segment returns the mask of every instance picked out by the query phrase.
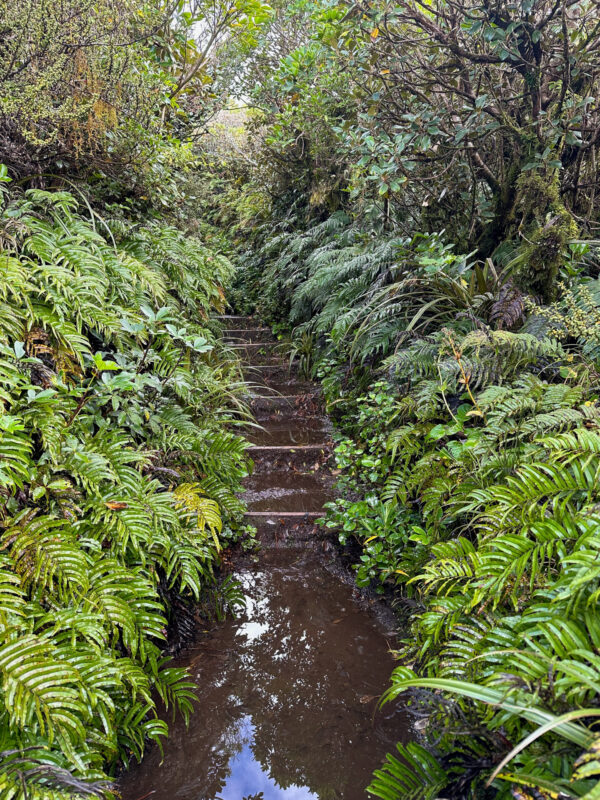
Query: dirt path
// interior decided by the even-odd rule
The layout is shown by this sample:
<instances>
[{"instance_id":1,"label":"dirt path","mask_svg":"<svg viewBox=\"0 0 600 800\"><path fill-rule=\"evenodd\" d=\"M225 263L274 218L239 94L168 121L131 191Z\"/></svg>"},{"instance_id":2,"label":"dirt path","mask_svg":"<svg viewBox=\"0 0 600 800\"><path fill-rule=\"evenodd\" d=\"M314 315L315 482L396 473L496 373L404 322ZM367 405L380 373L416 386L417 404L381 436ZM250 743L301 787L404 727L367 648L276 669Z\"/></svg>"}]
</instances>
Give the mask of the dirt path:
<instances>
[{"instance_id":1,"label":"dirt path","mask_svg":"<svg viewBox=\"0 0 600 800\"><path fill-rule=\"evenodd\" d=\"M247 519L259 527L263 544L268 543L276 534L289 539L291 534L298 535L300 527L308 525L323 513L323 505L330 497L331 478L323 466L331 452L330 424L320 408L318 386L299 379L282 355L281 344L276 341L268 328L262 327L252 317L230 317L223 320L230 326L225 332L225 339L237 349L245 367L244 371L253 393L252 407L258 423L263 427L249 433L248 438L253 444L251 454L255 462L255 471L247 483L243 498L248 506Z\"/></svg>"},{"instance_id":2,"label":"dirt path","mask_svg":"<svg viewBox=\"0 0 600 800\"><path fill-rule=\"evenodd\" d=\"M226 337L243 352L255 415L261 426L251 434L255 472L246 482L247 519L259 528L260 554L240 559L235 572L246 596L246 612L206 633L178 663L188 667L197 686L198 706L188 729L181 720L171 723L163 758L156 747L122 778L119 786L123 800L321 800L364 800L372 772L399 740L407 739L409 725L399 707L376 708L378 697L387 686L394 662L388 648L393 641L390 621L358 593L330 543L314 523L331 491L326 462L331 449L330 426L320 407L317 387L290 374L269 331L250 318L228 318Z\"/></svg>"}]
</instances>

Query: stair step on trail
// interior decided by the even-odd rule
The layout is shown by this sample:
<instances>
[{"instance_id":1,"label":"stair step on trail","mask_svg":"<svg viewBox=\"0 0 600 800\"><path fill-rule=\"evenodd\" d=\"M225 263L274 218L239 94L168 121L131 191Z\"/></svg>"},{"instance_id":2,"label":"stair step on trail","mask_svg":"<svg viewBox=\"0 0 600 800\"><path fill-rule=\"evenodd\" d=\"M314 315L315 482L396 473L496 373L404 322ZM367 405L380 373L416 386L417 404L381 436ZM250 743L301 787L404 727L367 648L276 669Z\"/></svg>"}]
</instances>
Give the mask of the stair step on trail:
<instances>
[{"instance_id":1,"label":"stair step on trail","mask_svg":"<svg viewBox=\"0 0 600 800\"><path fill-rule=\"evenodd\" d=\"M270 343L274 340L272 334L269 328L257 328L246 329L228 329L223 332L223 337L227 343L261 342L266 343Z\"/></svg>"},{"instance_id":2,"label":"stair step on trail","mask_svg":"<svg viewBox=\"0 0 600 800\"><path fill-rule=\"evenodd\" d=\"M241 341L238 343L231 343L230 346L235 349L243 349L260 348L271 349L280 343L271 341L257 342Z\"/></svg>"},{"instance_id":3,"label":"stair step on trail","mask_svg":"<svg viewBox=\"0 0 600 800\"><path fill-rule=\"evenodd\" d=\"M229 335L245 333L250 333L254 335L259 332L267 332L271 335L271 329L267 327L258 327L254 328L240 328L224 329L224 335L229 336Z\"/></svg>"},{"instance_id":4,"label":"stair step on trail","mask_svg":"<svg viewBox=\"0 0 600 800\"><path fill-rule=\"evenodd\" d=\"M292 444L288 445L268 445L254 444L247 448L249 452L258 451L283 452L308 451L315 450L313 451L327 450L331 446L326 442L324 443L312 444L296 445Z\"/></svg>"},{"instance_id":5,"label":"stair step on trail","mask_svg":"<svg viewBox=\"0 0 600 800\"><path fill-rule=\"evenodd\" d=\"M253 407L265 406L272 409L281 406L293 406L302 401L306 401L310 399L316 400L318 396L317 392L302 391L292 394L286 394L276 393L269 395L252 394L250 397L250 402Z\"/></svg>"},{"instance_id":6,"label":"stair step on trail","mask_svg":"<svg viewBox=\"0 0 600 800\"><path fill-rule=\"evenodd\" d=\"M261 321L251 317L243 316L217 316L216 319L223 324L232 323L232 324L228 326L228 330L240 328L253 328L253 329L266 327Z\"/></svg>"},{"instance_id":7,"label":"stair step on trail","mask_svg":"<svg viewBox=\"0 0 600 800\"><path fill-rule=\"evenodd\" d=\"M324 455L331 451L330 424L324 415L318 413L319 386L309 381L301 381L287 358L276 358L276 348L283 346L258 318L231 314L217 317L226 327L224 335L230 347L240 355L250 394L250 403L255 413L262 416L259 429L248 434L251 443L248 449L255 462L255 470L244 482L244 490L240 497L246 504L245 518L259 525L290 521L289 534L304 522L312 524L323 515L323 505L331 499L331 476L326 469L321 469Z\"/></svg>"},{"instance_id":8,"label":"stair step on trail","mask_svg":"<svg viewBox=\"0 0 600 800\"><path fill-rule=\"evenodd\" d=\"M295 527L287 532L293 537L297 524L305 522L311 524L324 513L322 506L332 498L331 490L332 476L323 466L323 455L327 456L331 450L330 423L319 411L319 387L312 382L299 380L296 371L287 359L260 361L271 354L276 346L281 346L267 327L255 318L230 315L219 319L228 326L225 334L230 340L230 346L244 358L244 371L252 396L249 401L260 420L261 428L247 434L250 441L249 451L255 462L255 470L244 482L244 490L240 497L247 505L245 517L258 525L284 521Z\"/></svg>"},{"instance_id":9,"label":"stair step on trail","mask_svg":"<svg viewBox=\"0 0 600 800\"><path fill-rule=\"evenodd\" d=\"M252 445L262 447L271 446L276 448L281 447L327 447L330 439L330 429L320 417L303 416L293 428L290 427L289 415L294 413L299 414L300 408L288 407L272 407L269 414L268 408L261 414L259 409L255 414L262 427L246 434Z\"/></svg>"},{"instance_id":10,"label":"stair step on trail","mask_svg":"<svg viewBox=\"0 0 600 800\"><path fill-rule=\"evenodd\" d=\"M248 365L251 369L264 370L271 370L284 369L289 372L288 366L288 362L281 360L282 361L271 363L255 363Z\"/></svg>"},{"instance_id":11,"label":"stair step on trail","mask_svg":"<svg viewBox=\"0 0 600 800\"><path fill-rule=\"evenodd\" d=\"M308 512L304 511L300 512L296 512L252 511L247 511L244 513L244 517L249 518L272 519L282 519L305 520L307 521L316 519L323 516L324 512L321 508L320 510Z\"/></svg>"},{"instance_id":12,"label":"stair step on trail","mask_svg":"<svg viewBox=\"0 0 600 800\"><path fill-rule=\"evenodd\" d=\"M277 351L277 347L280 343L263 341L264 342L228 342L227 345L234 350L247 361L251 359L256 359L262 356L267 356L271 358L277 357L282 358L282 353ZM255 365L263 362L255 361Z\"/></svg>"},{"instance_id":13,"label":"stair step on trail","mask_svg":"<svg viewBox=\"0 0 600 800\"><path fill-rule=\"evenodd\" d=\"M260 397L276 397L281 395L290 396L301 396L313 394L315 390L315 385L307 382L300 381L286 369L280 375L268 370L258 371L253 374L246 374L246 381L248 385L254 387L253 396L257 396L256 390L269 391L273 393L270 395L260 395Z\"/></svg>"},{"instance_id":14,"label":"stair step on trail","mask_svg":"<svg viewBox=\"0 0 600 800\"><path fill-rule=\"evenodd\" d=\"M311 512L321 509L330 498L328 490L320 474L312 472L297 472L287 468L273 469L269 466L266 471L259 470L253 473L245 482L245 490L241 496L249 511L271 511L277 513L284 511Z\"/></svg>"}]
</instances>

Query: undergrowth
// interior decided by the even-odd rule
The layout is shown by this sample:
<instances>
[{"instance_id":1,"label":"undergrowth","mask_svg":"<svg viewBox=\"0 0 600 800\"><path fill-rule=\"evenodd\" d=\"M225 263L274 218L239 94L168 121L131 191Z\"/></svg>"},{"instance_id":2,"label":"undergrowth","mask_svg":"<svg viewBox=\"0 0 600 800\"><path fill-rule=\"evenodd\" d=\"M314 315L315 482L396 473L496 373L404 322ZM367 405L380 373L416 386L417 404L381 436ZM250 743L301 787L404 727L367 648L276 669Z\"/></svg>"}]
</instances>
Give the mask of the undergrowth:
<instances>
[{"instance_id":1,"label":"undergrowth","mask_svg":"<svg viewBox=\"0 0 600 800\"><path fill-rule=\"evenodd\" d=\"M337 496L322 523L360 547L355 566L358 583L392 595L408 631L396 650L399 661L385 703L412 691L409 707L420 720L423 741L399 749L375 775L369 791L380 798L491 797L594 797L597 775L596 694L600 685L597 542L600 465L599 366L596 349L597 279L585 275L586 247L565 261L561 296L553 306L542 306L513 283L511 270L454 251L441 235L376 236L340 212L308 229L268 237L249 258L245 281L258 283L257 302L267 319L288 321L299 365L322 382L329 412L337 424L336 465L340 473Z\"/></svg>"},{"instance_id":2,"label":"undergrowth","mask_svg":"<svg viewBox=\"0 0 600 800\"><path fill-rule=\"evenodd\" d=\"M0 498L0 795L10 800L62 800L74 795L97 796L110 789L107 777L116 765L140 757L149 741L160 742L168 726L157 714L157 702L189 716L194 689L184 669L173 668L165 654L173 602L180 613L191 600L207 609L240 602L235 586L216 594L220 551L243 509L234 495L249 467L245 441L230 429L246 412L240 396L241 378L237 363L218 340L209 314L224 309L224 290L233 272L227 259L166 223L101 217L67 191L11 190L4 171L0 223Z\"/></svg>"}]
</instances>

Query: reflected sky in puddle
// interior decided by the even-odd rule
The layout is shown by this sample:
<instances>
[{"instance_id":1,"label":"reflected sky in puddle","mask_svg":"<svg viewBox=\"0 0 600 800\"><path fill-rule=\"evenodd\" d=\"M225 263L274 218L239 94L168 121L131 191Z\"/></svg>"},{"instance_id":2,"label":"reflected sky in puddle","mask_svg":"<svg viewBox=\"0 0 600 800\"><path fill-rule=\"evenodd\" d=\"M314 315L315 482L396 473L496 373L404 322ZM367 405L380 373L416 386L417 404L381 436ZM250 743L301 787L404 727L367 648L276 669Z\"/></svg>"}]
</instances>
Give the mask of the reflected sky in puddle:
<instances>
[{"instance_id":1,"label":"reflected sky in puddle","mask_svg":"<svg viewBox=\"0 0 600 800\"><path fill-rule=\"evenodd\" d=\"M318 800L318 796L305 787L291 785L285 788L280 786L272 779L255 758L252 751L255 729L250 717L244 716L237 726L236 736L241 744L241 752L230 760L228 767L231 774L216 800L242 800L242 798L250 798L264 800Z\"/></svg>"},{"instance_id":2,"label":"reflected sky in puddle","mask_svg":"<svg viewBox=\"0 0 600 800\"><path fill-rule=\"evenodd\" d=\"M218 627L185 660L198 687L198 706L187 729L181 720L171 724L162 760L158 749L151 750L140 766L132 768L119 782L123 800L137 800L151 791L151 800L364 800L372 772L399 740L407 738L408 726L399 708L390 706L377 710L377 699L387 687L394 663L384 631L370 613L354 599L352 588L337 580L323 565L322 558L311 552L273 550L262 553L260 568L244 570L239 576L248 601L245 614Z\"/></svg>"},{"instance_id":3,"label":"reflected sky in puddle","mask_svg":"<svg viewBox=\"0 0 600 800\"><path fill-rule=\"evenodd\" d=\"M259 580L264 579L264 575L259 572L253 574L247 573L243 573L238 576L239 581L245 592L245 600L246 604L245 615L246 621L242 622L236 628L236 636L245 638L246 644L250 644L259 638L269 630L268 613L268 604L266 598L255 598L251 593L252 586ZM263 621L256 620L259 614Z\"/></svg>"}]
</instances>

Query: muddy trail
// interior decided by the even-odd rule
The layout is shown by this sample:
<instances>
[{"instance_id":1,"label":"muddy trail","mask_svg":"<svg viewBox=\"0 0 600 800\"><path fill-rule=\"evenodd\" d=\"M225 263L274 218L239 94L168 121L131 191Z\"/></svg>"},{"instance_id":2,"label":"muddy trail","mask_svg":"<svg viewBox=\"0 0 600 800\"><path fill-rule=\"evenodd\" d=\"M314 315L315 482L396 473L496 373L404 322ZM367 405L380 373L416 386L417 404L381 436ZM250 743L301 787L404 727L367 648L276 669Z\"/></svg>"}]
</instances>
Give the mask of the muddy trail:
<instances>
[{"instance_id":1,"label":"muddy trail","mask_svg":"<svg viewBox=\"0 0 600 800\"><path fill-rule=\"evenodd\" d=\"M119 789L124 800L309 800L363 800L373 771L398 742L410 738L407 720L398 707L377 708L378 697L387 688L394 661L389 651L394 642L394 620L385 607L360 595L323 530L313 523L330 497L332 480L326 465L331 451L330 426L321 409L317 385L301 381L290 370L269 330L250 317L228 317L226 336L242 357L258 427L249 436L256 470L246 482L247 521L257 526L261 547L257 556L241 556L234 570L247 598L243 614L199 635L198 643L177 662L188 667L197 685L198 704L188 728L181 719L171 722L163 758L156 748L121 778Z\"/></svg>"}]
</instances>

